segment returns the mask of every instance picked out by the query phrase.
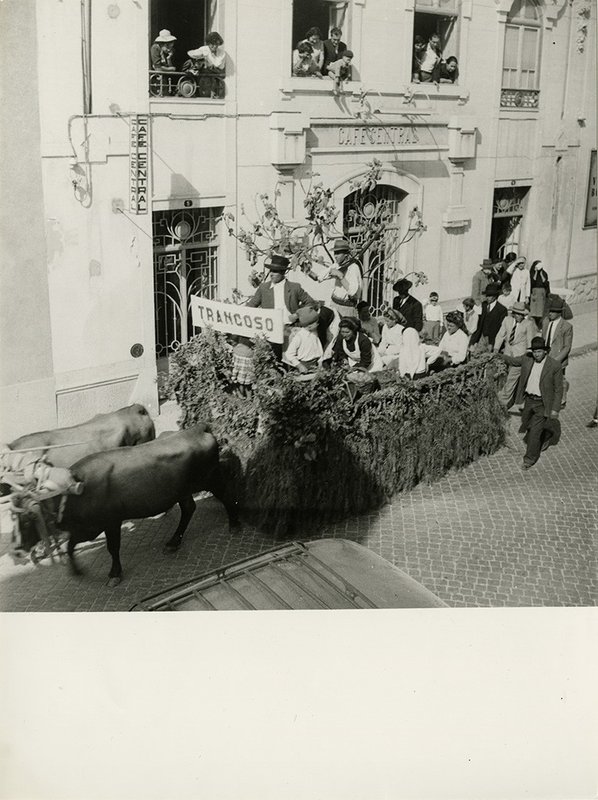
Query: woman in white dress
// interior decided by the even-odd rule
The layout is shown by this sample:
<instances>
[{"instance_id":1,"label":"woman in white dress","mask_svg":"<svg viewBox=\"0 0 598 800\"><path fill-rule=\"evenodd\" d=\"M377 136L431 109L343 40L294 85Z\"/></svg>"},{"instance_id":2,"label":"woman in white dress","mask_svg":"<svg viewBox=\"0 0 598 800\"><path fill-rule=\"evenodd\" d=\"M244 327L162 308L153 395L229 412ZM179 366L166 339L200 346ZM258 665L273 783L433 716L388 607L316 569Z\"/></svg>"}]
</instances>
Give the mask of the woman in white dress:
<instances>
[{"instance_id":1,"label":"woman in white dress","mask_svg":"<svg viewBox=\"0 0 598 800\"><path fill-rule=\"evenodd\" d=\"M446 326L446 331L439 343L438 347L440 352L438 356L429 366L431 371L438 371L450 366L456 366L466 361L469 344L469 335L463 318L463 314L459 311L452 311L447 314L445 322Z\"/></svg>"},{"instance_id":2,"label":"woman in white dress","mask_svg":"<svg viewBox=\"0 0 598 800\"><path fill-rule=\"evenodd\" d=\"M403 316L394 309L388 308L383 315L384 325L382 331L380 342L378 346L378 352L385 367L392 366L400 354L404 327L400 320L404 320Z\"/></svg>"}]
</instances>

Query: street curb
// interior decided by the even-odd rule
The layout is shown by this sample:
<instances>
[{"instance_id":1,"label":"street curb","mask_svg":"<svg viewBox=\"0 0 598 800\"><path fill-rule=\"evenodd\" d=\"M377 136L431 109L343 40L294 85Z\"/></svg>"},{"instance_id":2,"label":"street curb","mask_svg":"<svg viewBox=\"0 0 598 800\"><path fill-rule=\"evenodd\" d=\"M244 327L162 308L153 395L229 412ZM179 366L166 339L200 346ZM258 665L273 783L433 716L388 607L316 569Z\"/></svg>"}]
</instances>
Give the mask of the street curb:
<instances>
[{"instance_id":1,"label":"street curb","mask_svg":"<svg viewBox=\"0 0 598 800\"><path fill-rule=\"evenodd\" d=\"M598 349L598 342L594 342L584 345L580 346L576 348L572 348L570 355L571 358L578 356L584 355L594 350Z\"/></svg>"}]
</instances>

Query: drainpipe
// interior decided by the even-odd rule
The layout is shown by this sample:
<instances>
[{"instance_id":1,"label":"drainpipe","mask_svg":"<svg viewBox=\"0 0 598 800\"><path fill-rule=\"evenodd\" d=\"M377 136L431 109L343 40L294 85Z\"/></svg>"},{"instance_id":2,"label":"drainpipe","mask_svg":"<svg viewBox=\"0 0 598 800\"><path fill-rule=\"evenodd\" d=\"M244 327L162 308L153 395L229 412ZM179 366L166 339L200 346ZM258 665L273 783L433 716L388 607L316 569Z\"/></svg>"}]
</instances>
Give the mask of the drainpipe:
<instances>
[{"instance_id":1,"label":"drainpipe","mask_svg":"<svg viewBox=\"0 0 598 800\"><path fill-rule=\"evenodd\" d=\"M567 58L565 68L565 76L563 84L563 89L561 105L561 112L560 116L561 120L564 118L566 105L569 89L570 63L572 52L573 18L573 0L569 0L568 9L569 13L568 22L567 49Z\"/></svg>"}]
</instances>

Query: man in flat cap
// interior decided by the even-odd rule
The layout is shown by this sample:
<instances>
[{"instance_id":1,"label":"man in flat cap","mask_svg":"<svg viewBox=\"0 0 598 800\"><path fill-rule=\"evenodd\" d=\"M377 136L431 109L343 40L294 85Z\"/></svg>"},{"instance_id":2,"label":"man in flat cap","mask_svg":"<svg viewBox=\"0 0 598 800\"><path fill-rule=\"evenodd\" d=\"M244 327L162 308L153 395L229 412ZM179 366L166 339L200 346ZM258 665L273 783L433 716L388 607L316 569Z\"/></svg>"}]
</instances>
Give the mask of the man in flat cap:
<instances>
[{"instance_id":1,"label":"man in flat cap","mask_svg":"<svg viewBox=\"0 0 598 800\"><path fill-rule=\"evenodd\" d=\"M482 308L475 333L471 336L470 345L478 346L477 349L483 352L491 351L494 346L497 335L503 321L507 314L507 309L501 304L497 302L500 291L500 285L497 283L490 283L484 291L486 299L482 304Z\"/></svg>"},{"instance_id":2,"label":"man in flat cap","mask_svg":"<svg viewBox=\"0 0 598 800\"><path fill-rule=\"evenodd\" d=\"M528 314L525 304L521 302L514 302L509 309L510 314L503 319L494 343L494 353L503 351L505 355L516 357L523 356L530 348L532 339L537 332L535 324ZM512 406L519 377L522 368L512 364L508 370L504 384L498 393L499 400L504 407L508 408Z\"/></svg>"},{"instance_id":3,"label":"man in flat cap","mask_svg":"<svg viewBox=\"0 0 598 800\"><path fill-rule=\"evenodd\" d=\"M420 332L423 328L423 307L419 300L410 294L410 290L413 284L407 278L403 278L394 283L393 290L398 294L393 300L393 309L399 312L406 321L402 323L406 328L411 327Z\"/></svg>"},{"instance_id":4,"label":"man in flat cap","mask_svg":"<svg viewBox=\"0 0 598 800\"><path fill-rule=\"evenodd\" d=\"M559 411L561 406L563 383L562 369L560 363L548 355L548 348L543 337L533 337L529 354L518 357L505 355L501 356L507 364L522 367L517 387L515 403L524 403L519 433L525 433L526 452L523 460L522 469L527 470L535 464L543 451L550 445L558 442L560 435Z\"/></svg>"},{"instance_id":5,"label":"man in flat cap","mask_svg":"<svg viewBox=\"0 0 598 800\"><path fill-rule=\"evenodd\" d=\"M550 295L548 301L548 314L542 325L542 335L549 349L549 355L561 364L563 372L563 386L562 407L565 408L569 384L565 377L565 371L568 364L568 358L572 347L573 335L573 328L570 322L563 318L566 303L559 295Z\"/></svg>"}]
</instances>

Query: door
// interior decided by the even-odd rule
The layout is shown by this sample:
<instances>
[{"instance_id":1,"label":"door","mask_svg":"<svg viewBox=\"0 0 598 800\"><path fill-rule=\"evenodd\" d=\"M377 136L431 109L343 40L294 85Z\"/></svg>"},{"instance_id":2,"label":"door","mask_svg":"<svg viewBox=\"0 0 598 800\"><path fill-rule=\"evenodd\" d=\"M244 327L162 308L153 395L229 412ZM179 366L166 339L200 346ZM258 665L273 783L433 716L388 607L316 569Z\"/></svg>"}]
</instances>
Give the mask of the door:
<instances>
[{"instance_id":1,"label":"door","mask_svg":"<svg viewBox=\"0 0 598 800\"><path fill-rule=\"evenodd\" d=\"M493 203L493 215L491 231L489 258L502 259L510 252L518 253L521 249L523 226L529 187L495 188Z\"/></svg>"},{"instance_id":2,"label":"door","mask_svg":"<svg viewBox=\"0 0 598 800\"><path fill-rule=\"evenodd\" d=\"M385 231L381 240L364 252L359 262L362 273L362 298L368 302L374 314L381 314L385 308L392 304L392 285L396 279L397 270L399 265L399 248L401 240L400 219L400 204L407 194L392 186L380 184L372 191L364 194L358 191L353 192L344 199L343 218L344 233L354 246L360 248L365 245L377 221L383 218Z\"/></svg>"},{"instance_id":3,"label":"door","mask_svg":"<svg viewBox=\"0 0 598 800\"><path fill-rule=\"evenodd\" d=\"M189 340L193 335L190 307L190 297L194 294L214 299L218 281L218 243L217 222L222 212L221 208L158 211L153 213L155 340L159 377L163 378L168 371L168 356Z\"/></svg>"}]
</instances>

